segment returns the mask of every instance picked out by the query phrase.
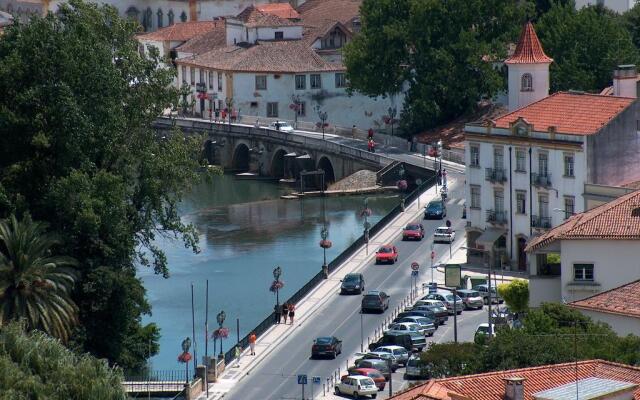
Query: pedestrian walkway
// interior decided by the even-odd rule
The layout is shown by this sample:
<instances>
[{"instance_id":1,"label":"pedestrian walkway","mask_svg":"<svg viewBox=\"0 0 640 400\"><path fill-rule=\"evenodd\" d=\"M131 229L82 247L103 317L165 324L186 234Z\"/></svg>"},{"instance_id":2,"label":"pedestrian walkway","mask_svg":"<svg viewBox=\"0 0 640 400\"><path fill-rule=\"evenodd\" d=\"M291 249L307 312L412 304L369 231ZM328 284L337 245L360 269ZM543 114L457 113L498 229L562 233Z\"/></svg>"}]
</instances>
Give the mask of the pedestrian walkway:
<instances>
[{"instance_id":1,"label":"pedestrian walkway","mask_svg":"<svg viewBox=\"0 0 640 400\"><path fill-rule=\"evenodd\" d=\"M329 279L322 282L296 305L296 319L294 325L276 324L257 339L255 350L256 356L251 356L248 349L244 349L239 361L235 360L227 367L217 382L209 385L209 395L208 400L220 399L245 377L262 361L287 340L291 336L296 334L297 329L314 318L314 313L339 289L341 277L348 273L360 271L372 261L375 255L375 251L379 246L391 242L399 237L404 227L422 216L423 208L429 201L440 198L440 194L432 187L407 206L404 212L400 214L383 229L371 239L369 245L364 245L332 274ZM451 191L461 186L462 182L452 176L449 180L449 187ZM207 396L203 393L197 400L207 400Z\"/></svg>"}]
</instances>

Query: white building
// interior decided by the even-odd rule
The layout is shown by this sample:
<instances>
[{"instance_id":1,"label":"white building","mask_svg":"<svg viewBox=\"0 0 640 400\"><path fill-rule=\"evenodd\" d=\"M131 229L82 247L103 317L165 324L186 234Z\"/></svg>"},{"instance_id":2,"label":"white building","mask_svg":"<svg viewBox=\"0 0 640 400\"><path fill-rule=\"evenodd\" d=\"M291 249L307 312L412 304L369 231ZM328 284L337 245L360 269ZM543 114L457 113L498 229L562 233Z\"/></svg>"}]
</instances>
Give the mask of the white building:
<instances>
[{"instance_id":1,"label":"white building","mask_svg":"<svg viewBox=\"0 0 640 400\"><path fill-rule=\"evenodd\" d=\"M467 170L466 189L468 254L470 262L490 263L497 268L503 267L524 271L529 269L525 248L530 239L559 224L570 215L585 210L584 183L612 185L640 179L640 138L638 134L638 104L633 97L607 96L568 92L561 92L548 96L548 67L551 59L546 56L530 23L525 26L515 53L506 62L509 68L509 99L516 104L509 107L515 110L487 124L469 124L465 126L466 137L465 152ZM625 78L613 85L628 94L627 85L635 85L635 80ZM617 73L617 77L636 76L635 66L626 73Z\"/></svg>"},{"instance_id":2,"label":"white building","mask_svg":"<svg viewBox=\"0 0 640 400\"><path fill-rule=\"evenodd\" d=\"M225 20L215 20L213 21L196 21L175 23L168 27L162 28L157 31L147 33L136 36L141 46L141 52L147 55L152 48L157 49L160 57L165 57L173 59L179 56L175 48L194 38L198 38L210 32L219 35L224 35L225 27Z\"/></svg>"},{"instance_id":3,"label":"white building","mask_svg":"<svg viewBox=\"0 0 640 400\"><path fill-rule=\"evenodd\" d=\"M619 13L623 13L631 9L636 4L637 0L575 0L575 5L577 9L587 6L597 5L604 6L614 11Z\"/></svg>"}]
</instances>

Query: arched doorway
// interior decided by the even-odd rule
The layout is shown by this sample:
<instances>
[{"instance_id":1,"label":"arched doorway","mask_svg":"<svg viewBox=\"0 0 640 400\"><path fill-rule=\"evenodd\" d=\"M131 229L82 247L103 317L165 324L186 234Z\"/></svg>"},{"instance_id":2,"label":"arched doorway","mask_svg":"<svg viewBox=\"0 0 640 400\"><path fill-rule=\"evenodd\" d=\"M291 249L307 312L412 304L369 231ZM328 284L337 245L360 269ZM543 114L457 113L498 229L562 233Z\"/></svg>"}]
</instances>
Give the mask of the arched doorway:
<instances>
[{"instance_id":1,"label":"arched doorway","mask_svg":"<svg viewBox=\"0 0 640 400\"><path fill-rule=\"evenodd\" d=\"M324 171L325 187L321 189L326 189L329 185L335 182L335 175L333 167L331 162L328 157L322 156L318 163L317 169L320 169ZM318 178L318 187L320 187L322 180L321 175Z\"/></svg>"},{"instance_id":2,"label":"arched doorway","mask_svg":"<svg viewBox=\"0 0 640 400\"><path fill-rule=\"evenodd\" d=\"M211 140L206 140L204 144L203 152L203 156L207 161L209 165L215 164L214 163L215 153L215 149Z\"/></svg>"},{"instance_id":3,"label":"arched doorway","mask_svg":"<svg viewBox=\"0 0 640 400\"><path fill-rule=\"evenodd\" d=\"M287 151L283 149L278 149L274 154L273 158L272 158L270 174L272 177L281 178L286 178L286 172L285 174L286 163L285 156L287 153Z\"/></svg>"},{"instance_id":4,"label":"arched doorway","mask_svg":"<svg viewBox=\"0 0 640 400\"><path fill-rule=\"evenodd\" d=\"M249 163L250 159L249 154L249 149L247 145L242 143L235 148L233 157L231 165L233 170L239 172L244 172L249 171Z\"/></svg>"},{"instance_id":5,"label":"arched doorway","mask_svg":"<svg viewBox=\"0 0 640 400\"><path fill-rule=\"evenodd\" d=\"M517 241L518 249L518 270L521 271L526 271L527 267L527 258L525 250L527 242L525 238L523 237L518 237Z\"/></svg>"}]
</instances>

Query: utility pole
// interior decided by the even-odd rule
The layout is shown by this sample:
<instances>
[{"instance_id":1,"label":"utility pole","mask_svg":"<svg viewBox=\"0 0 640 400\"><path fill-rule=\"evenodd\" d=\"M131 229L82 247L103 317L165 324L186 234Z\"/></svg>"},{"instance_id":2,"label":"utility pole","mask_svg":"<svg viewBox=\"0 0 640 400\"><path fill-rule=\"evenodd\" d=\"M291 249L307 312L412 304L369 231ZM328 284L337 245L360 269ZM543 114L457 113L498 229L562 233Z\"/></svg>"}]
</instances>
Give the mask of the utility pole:
<instances>
[{"instance_id":1,"label":"utility pole","mask_svg":"<svg viewBox=\"0 0 640 400\"><path fill-rule=\"evenodd\" d=\"M493 337L492 336L493 331L492 324L492 296L491 275L491 256L488 265L488 316L489 334L489 338Z\"/></svg>"},{"instance_id":2,"label":"utility pole","mask_svg":"<svg viewBox=\"0 0 640 400\"><path fill-rule=\"evenodd\" d=\"M458 341L458 337L457 320L457 288L454 287L453 291L454 303L454 341L457 345Z\"/></svg>"}]
</instances>

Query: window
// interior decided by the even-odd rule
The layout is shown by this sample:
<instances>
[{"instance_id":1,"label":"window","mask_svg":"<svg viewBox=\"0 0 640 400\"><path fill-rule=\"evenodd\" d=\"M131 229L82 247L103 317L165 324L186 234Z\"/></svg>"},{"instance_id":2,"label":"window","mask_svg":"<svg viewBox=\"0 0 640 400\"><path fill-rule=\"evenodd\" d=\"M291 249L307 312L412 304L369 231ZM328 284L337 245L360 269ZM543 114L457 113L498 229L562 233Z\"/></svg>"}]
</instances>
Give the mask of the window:
<instances>
[{"instance_id":1,"label":"window","mask_svg":"<svg viewBox=\"0 0 640 400\"><path fill-rule=\"evenodd\" d=\"M470 187L471 191L471 203L470 207L473 209L480 209L481 207L481 190L480 186L475 185L471 185Z\"/></svg>"},{"instance_id":2,"label":"window","mask_svg":"<svg viewBox=\"0 0 640 400\"><path fill-rule=\"evenodd\" d=\"M504 161L503 148L501 147L494 147L494 169L498 170L502 170L504 167Z\"/></svg>"},{"instance_id":3,"label":"window","mask_svg":"<svg viewBox=\"0 0 640 400\"><path fill-rule=\"evenodd\" d=\"M526 172L526 154L525 150L521 149L516 149L516 172Z\"/></svg>"},{"instance_id":4,"label":"window","mask_svg":"<svg viewBox=\"0 0 640 400\"><path fill-rule=\"evenodd\" d=\"M306 89L306 75L296 75L295 78L295 89L298 90L302 90Z\"/></svg>"},{"instance_id":5,"label":"window","mask_svg":"<svg viewBox=\"0 0 640 400\"><path fill-rule=\"evenodd\" d=\"M217 81L218 91L222 91L222 73L220 72L218 72L217 77Z\"/></svg>"},{"instance_id":6,"label":"window","mask_svg":"<svg viewBox=\"0 0 640 400\"><path fill-rule=\"evenodd\" d=\"M213 71L209 71L208 74L208 85L209 89L213 89L214 75Z\"/></svg>"},{"instance_id":7,"label":"window","mask_svg":"<svg viewBox=\"0 0 640 400\"><path fill-rule=\"evenodd\" d=\"M495 209L496 213L505 211L504 210L504 192L501 190L494 190L494 201Z\"/></svg>"},{"instance_id":8,"label":"window","mask_svg":"<svg viewBox=\"0 0 640 400\"><path fill-rule=\"evenodd\" d=\"M547 195L545 194L540 194L538 198L539 202L539 217L542 218L548 218L549 214L549 200Z\"/></svg>"},{"instance_id":9,"label":"window","mask_svg":"<svg viewBox=\"0 0 640 400\"><path fill-rule=\"evenodd\" d=\"M203 86L206 85L205 75L205 71L201 68L199 71L199 83L203 85Z\"/></svg>"},{"instance_id":10,"label":"window","mask_svg":"<svg viewBox=\"0 0 640 400\"><path fill-rule=\"evenodd\" d=\"M540 176L544 176L544 177L548 176L548 157L547 153L540 153L538 157L539 164L538 167L538 171Z\"/></svg>"},{"instance_id":11,"label":"window","mask_svg":"<svg viewBox=\"0 0 640 400\"><path fill-rule=\"evenodd\" d=\"M574 281L594 281L594 264L573 264L574 272Z\"/></svg>"},{"instance_id":12,"label":"window","mask_svg":"<svg viewBox=\"0 0 640 400\"><path fill-rule=\"evenodd\" d=\"M344 73L336 73L335 76L335 87L337 88L341 88L346 87L346 77Z\"/></svg>"},{"instance_id":13,"label":"window","mask_svg":"<svg viewBox=\"0 0 640 400\"><path fill-rule=\"evenodd\" d=\"M528 73L526 73L522 75L521 80L521 91L533 91L533 82L532 75Z\"/></svg>"},{"instance_id":14,"label":"window","mask_svg":"<svg viewBox=\"0 0 640 400\"><path fill-rule=\"evenodd\" d=\"M182 11L181 16L180 14L180 18L181 22L186 22L187 20L187 15L185 11Z\"/></svg>"},{"instance_id":15,"label":"window","mask_svg":"<svg viewBox=\"0 0 640 400\"><path fill-rule=\"evenodd\" d=\"M182 66L181 69L181 75L183 83L186 83L186 79L187 75L186 66Z\"/></svg>"},{"instance_id":16,"label":"window","mask_svg":"<svg viewBox=\"0 0 640 400\"><path fill-rule=\"evenodd\" d=\"M190 81L191 85L195 85L195 83L196 71L194 67L190 67Z\"/></svg>"},{"instance_id":17,"label":"window","mask_svg":"<svg viewBox=\"0 0 640 400\"><path fill-rule=\"evenodd\" d=\"M565 219L567 219L572 216L575 212L575 198L572 196L565 196L564 201L564 205Z\"/></svg>"},{"instance_id":18,"label":"window","mask_svg":"<svg viewBox=\"0 0 640 400\"><path fill-rule=\"evenodd\" d=\"M163 13L161 9L158 9L157 14L157 24L158 28L162 28L163 26Z\"/></svg>"},{"instance_id":19,"label":"window","mask_svg":"<svg viewBox=\"0 0 640 400\"><path fill-rule=\"evenodd\" d=\"M255 90L266 90L267 88L267 79L266 75L256 75L255 78Z\"/></svg>"},{"instance_id":20,"label":"window","mask_svg":"<svg viewBox=\"0 0 640 400\"><path fill-rule=\"evenodd\" d=\"M566 153L565 155L564 153L564 176L567 177L574 177L574 156L575 155Z\"/></svg>"},{"instance_id":21,"label":"window","mask_svg":"<svg viewBox=\"0 0 640 400\"><path fill-rule=\"evenodd\" d=\"M310 85L311 89L318 89L322 88L321 75L319 74L311 74L310 77Z\"/></svg>"},{"instance_id":22,"label":"window","mask_svg":"<svg viewBox=\"0 0 640 400\"><path fill-rule=\"evenodd\" d=\"M278 116L278 103L276 102L268 102L267 105L267 117L273 118L277 118Z\"/></svg>"},{"instance_id":23,"label":"window","mask_svg":"<svg viewBox=\"0 0 640 400\"><path fill-rule=\"evenodd\" d=\"M471 147L470 145L470 166L473 167L479 167L479 152L480 148L476 145L472 145Z\"/></svg>"},{"instance_id":24,"label":"window","mask_svg":"<svg viewBox=\"0 0 640 400\"><path fill-rule=\"evenodd\" d=\"M167 15L168 17L168 23L170 26L174 24L174 18L175 16L173 11L171 10L170 10Z\"/></svg>"},{"instance_id":25,"label":"window","mask_svg":"<svg viewBox=\"0 0 640 400\"><path fill-rule=\"evenodd\" d=\"M306 103L304 102L298 102L297 116L303 117L306 116Z\"/></svg>"},{"instance_id":26,"label":"window","mask_svg":"<svg viewBox=\"0 0 640 400\"><path fill-rule=\"evenodd\" d=\"M276 40L280 40L284 38L283 36L283 32L281 31L276 31L274 35L274 37Z\"/></svg>"},{"instance_id":27,"label":"window","mask_svg":"<svg viewBox=\"0 0 640 400\"><path fill-rule=\"evenodd\" d=\"M517 208L516 209L516 213L521 214L526 214L526 192L524 191L516 191L516 204Z\"/></svg>"}]
</instances>

